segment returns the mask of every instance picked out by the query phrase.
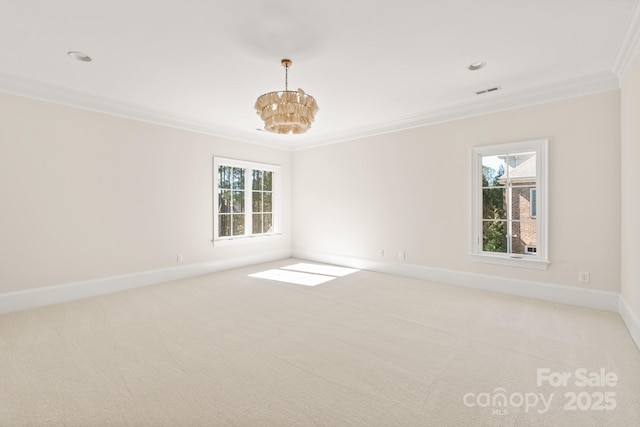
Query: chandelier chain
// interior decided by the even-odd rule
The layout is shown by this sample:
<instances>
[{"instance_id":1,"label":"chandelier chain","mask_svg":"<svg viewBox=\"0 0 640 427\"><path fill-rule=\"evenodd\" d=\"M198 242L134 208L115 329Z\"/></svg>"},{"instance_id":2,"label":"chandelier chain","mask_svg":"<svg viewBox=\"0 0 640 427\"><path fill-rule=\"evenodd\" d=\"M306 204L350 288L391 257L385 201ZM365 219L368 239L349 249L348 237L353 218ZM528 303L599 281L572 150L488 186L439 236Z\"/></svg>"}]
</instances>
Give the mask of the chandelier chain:
<instances>
[{"instance_id":1,"label":"chandelier chain","mask_svg":"<svg viewBox=\"0 0 640 427\"><path fill-rule=\"evenodd\" d=\"M288 91L288 69L289 67L287 63L285 66L285 91Z\"/></svg>"}]
</instances>

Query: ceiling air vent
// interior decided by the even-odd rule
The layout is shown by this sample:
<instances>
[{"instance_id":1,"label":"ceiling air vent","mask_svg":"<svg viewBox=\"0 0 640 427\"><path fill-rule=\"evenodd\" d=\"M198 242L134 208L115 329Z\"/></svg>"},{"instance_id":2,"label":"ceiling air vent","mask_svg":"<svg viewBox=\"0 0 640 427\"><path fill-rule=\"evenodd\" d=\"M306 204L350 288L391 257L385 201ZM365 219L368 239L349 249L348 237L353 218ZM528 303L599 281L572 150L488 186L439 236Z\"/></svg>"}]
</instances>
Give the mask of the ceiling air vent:
<instances>
[{"instance_id":1,"label":"ceiling air vent","mask_svg":"<svg viewBox=\"0 0 640 427\"><path fill-rule=\"evenodd\" d=\"M479 91L476 92L476 95L479 95L492 92L497 91L501 89L500 86L496 86L491 88Z\"/></svg>"}]
</instances>

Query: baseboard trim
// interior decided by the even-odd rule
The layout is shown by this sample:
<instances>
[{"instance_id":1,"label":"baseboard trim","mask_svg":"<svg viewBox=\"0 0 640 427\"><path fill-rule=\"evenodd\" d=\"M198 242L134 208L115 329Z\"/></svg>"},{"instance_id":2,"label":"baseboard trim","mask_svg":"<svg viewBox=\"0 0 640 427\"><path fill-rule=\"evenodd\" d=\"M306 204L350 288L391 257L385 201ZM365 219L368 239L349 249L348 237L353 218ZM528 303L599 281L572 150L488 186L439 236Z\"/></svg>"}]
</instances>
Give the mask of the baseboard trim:
<instances>
[{"instance_id":1,"label":"baseboard trim","mask_svg":"<svg viewBox=\"0 0 640 427\"><path fill-rule=\"evenodd\" d=\"M628 304L621 295L619 305L619 313L629 332L639 350L640 350L640 319L638 316Z\"/></svg>"},{"instance_id":2,"label":"baseboard trim","mask_svg":"<svg viewBox=\"0 0 640 427\"><path fill-rule=\"evenodd\" d=\"M619 312L619 294L611 292L594 290L568 286L485 275L402 263L381 262L341 255L298 250L293 250L293 257L312 261L328 263L400 276L408 277L440 283L542 300L614 312Z\"/></svg>"},{"instance_id":3,"label":"baseboard trim","mask_svg":"<svg viewBox=\"0 0 640 427\"><path fill-rule=\"evenodd\" d=\"M389 263L342 255L298 250L282 250L257 255L216 260L136 273L0 294L0 313L6 313L76 300L181 279L293 257L311 261L322 262L458 286L560 303L615 312L619 313L636 343L640 349L640 320L623 298L617 293L552 284L471 273L403 263Z\"/></svg>"},{"instance_id":4,"label":"baseboard trim","mask_svg":"<svg viewBox=\"0 0 640 427\"><path fill-rule=\"evenodd\" d=\"M42 306L66 302L156 284L257 264L284 259L292 257L289 249L250 256L222 259L130 274L109 277L76 282L39 288L0 294L0 314L34 308Z\"/></svg>"}]
</instances>

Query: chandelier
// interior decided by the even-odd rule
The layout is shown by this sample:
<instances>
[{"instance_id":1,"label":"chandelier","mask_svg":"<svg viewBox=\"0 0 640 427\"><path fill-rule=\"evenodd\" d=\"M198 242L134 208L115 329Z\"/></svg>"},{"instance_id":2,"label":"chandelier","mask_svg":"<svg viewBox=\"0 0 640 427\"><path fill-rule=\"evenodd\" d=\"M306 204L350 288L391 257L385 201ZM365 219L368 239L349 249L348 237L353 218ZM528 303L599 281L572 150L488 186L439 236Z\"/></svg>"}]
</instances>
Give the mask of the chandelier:
<instances>
[{"instance_id":1,"label":"chandelier","mask_svg":"<svg viewBox=\"0 0 640 427\"><path fill-rule=\"evenodd\" d=\"M264 129L270 132L281 134L300 134L306 132L311 126L318 108L316 101L312 96L307 94L301 89L294 91L288 90L288 70L292 63L290 59L282 59L281 63L285 70L285 90L266 93L258 97L255 104L255 108L257 113L264 122Z\"/></svg>"}]
</instances>

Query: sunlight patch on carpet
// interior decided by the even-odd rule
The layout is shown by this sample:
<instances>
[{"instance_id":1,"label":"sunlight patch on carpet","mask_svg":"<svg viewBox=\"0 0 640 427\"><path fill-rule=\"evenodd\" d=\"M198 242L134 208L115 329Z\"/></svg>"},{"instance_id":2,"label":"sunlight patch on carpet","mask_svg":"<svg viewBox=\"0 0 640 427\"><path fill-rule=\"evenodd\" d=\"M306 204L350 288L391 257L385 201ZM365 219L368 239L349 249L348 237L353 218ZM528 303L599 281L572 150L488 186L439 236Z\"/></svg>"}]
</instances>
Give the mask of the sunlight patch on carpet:
<instances>
[{"instance_id":1,"label":"sunlight patch on carpet","mask_svg":"<svg viewBox=\"0 0 640 427\"><path fill-rule=\"evenodd\" d=\"M360 271L356 269L326 265L303 263L299 263L288 266L282 267L278 269L272 269L248 275L251 277L259 278L289 283L307 286L315 286L332 280L338 277L342 277Z\"/></svg>"},{"instance_id":2,"label":"sunlight patch on carpet","mask_svg":"<svg viewBox=\"0 0 640 427\"><path fill-rule=\"evenodd\" d=\"M351 268L333 266L329 265L314 264L304 263L299 263L293 265L282 267L282 269L289 270L297 271L316 274L338 277L342 277L359 271L359 270Z\"/></svg>"}]
</instances>

